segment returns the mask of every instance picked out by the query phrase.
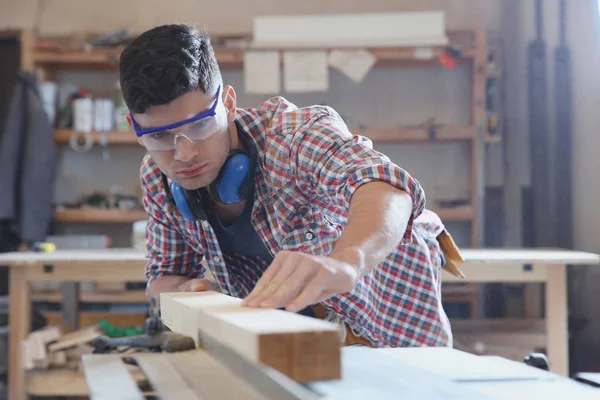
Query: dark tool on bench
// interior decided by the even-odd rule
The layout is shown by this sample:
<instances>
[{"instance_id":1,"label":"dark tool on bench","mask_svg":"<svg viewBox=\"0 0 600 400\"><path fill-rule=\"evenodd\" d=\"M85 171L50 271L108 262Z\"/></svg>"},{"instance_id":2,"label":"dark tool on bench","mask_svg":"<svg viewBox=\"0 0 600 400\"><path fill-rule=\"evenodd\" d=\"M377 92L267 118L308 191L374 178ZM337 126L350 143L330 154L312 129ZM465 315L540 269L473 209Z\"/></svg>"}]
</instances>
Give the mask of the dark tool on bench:
<instances>
[{"instance_id":1,"label":"dark tool on bench","mask_svg":"<svg viewBox=\"0 0 600 400\"><path fill-rule=\"evenodd\" d=\"M192 338L184 335L165 330L160 317L160 311L155 297L150 299L150 316L146 321L145 330L145 334L136 336L117 338L110 338L106 336L100 336L92 340L91 344L94 348L93 354L103 354L117 351L118 348L125 347L125 350L132 349L143 349L155 352L177 352L191 350L196 348L195 344Z\"/></svg>"},{"instance_id":2,"label":"dark tool on bench","mask_svg":"<svg viewBox=\"0 0 600 400\"><path fill-rule=\"evenodd\" d=\"M525 357L523 361L527 365L540 369L547 371L549 371L549 363L547 357L542 353L531 353Z\"/></svg>"}]
</instances>

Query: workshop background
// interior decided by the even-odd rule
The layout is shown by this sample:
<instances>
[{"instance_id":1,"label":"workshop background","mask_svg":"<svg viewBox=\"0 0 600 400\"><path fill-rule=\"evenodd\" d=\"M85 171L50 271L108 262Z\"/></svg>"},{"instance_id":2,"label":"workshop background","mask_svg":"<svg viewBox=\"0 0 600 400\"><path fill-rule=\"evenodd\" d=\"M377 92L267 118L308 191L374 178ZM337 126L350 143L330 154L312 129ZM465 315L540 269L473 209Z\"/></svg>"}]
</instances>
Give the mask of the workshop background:
<instances>
[{"instance_id":1,"label":"workshop background","mask_svg":"<svg viewBox=\"0 0 600 400\"><path fill-rule=\"evenodd\" d=\"M310 91L281 86L279 93L299 105L328 104L341 113L352 129L373 133L375 147L414 175L425 187L428 207L438 212L461 247L562 247L600 253L600 188L596 176L599 170L600 82L597 72L600 59L600 26L598 4L593 0L543 1L542 13L537 16L535 0L390 0L356 1L342 0L293 2L269 0L191 1L153 1L0 0L0 133L14 115L8 112L19 87L32 103L29 78L17 74L23 65L34 70L41 103L53 125L36 128L39 141L32 154L23 151L24 163L55 163L56 171L46 169L28 190L37 190L42 208L48 185L53 185L52 221L44 241L54 242L58 248L143 247L144 210L140 208L139 163L145 153L123 121L127 111L120 99L117 69L105 50L154 25L177 22L192 23L211 34L216 45L236 50L239 58L230 61L223 72L224 81L237 89L239 107L253 107L274 93L264 93L252 81L266 78L247 61L245 68L240 47L252 35L255 17L351 13L360 24L362 13L442 12L443 28L451 39L464 30L478 40L484 40L487 62L484 82L462 60L461 48L448 47L434 56L424 47L415 52L413 63L394 61L370 66L369 55L361 54L360 65L352 69L330 58ZM594 309L599 300L600 270L591 265L569 269L571 364L575 369L600 371L600 319ZM444 289L444 302L452 319L507 318L507 326L522 316L525 293L523 284L449 285ZM136 326L146 318L142 283L112 286L91 283L82 285L81 325L101 323L119 326ZM35 309L39 317L60 325L60 294L55 283L40 283L35 289ZM555 50L561 41L561 25L571 62L567 80L558 83L571 85L572 101L556 87ZM518 332L493 351L517 359L532 349L529 323L520 348ZM10 216L2 215L0 251L12 251L20 240L12 237ZM530 53L540 25L545 48L546 79ZM557 139L557 120L570 122L571 152ZM464 336L470 349L484 345L488 333L481 324L481 332ZM21 184L5 176L0 192L5 195L21 189ZM545 114L528 100L532 90L542 97L546 90ZM472 114L484 111L485 121L471 138ZM479 85L485 104L473 102L473 84ZM65 57L51 57L57 46L71 48ZM568 176L558 174L550 161L566 166ZM388 132L410 132L417 132L409 141ZM0 149L0 165L6 167L7 147ZM559 202L552 213L550 199L563 199L566 192L566 203ZM29 113L29 124L41 124L39 117ZM547 181L545 186L532 185L534 177ZM5 295L8 289L4 273L0 286ZM95 110L95 118L76 117ZM542 294L540 285L532 284L533 293ZM29 104L30 113L40 112ZM93 131L90 136L75 133ZM540 214L548 218L531 219Z\"/></svg>"}]
</instances>

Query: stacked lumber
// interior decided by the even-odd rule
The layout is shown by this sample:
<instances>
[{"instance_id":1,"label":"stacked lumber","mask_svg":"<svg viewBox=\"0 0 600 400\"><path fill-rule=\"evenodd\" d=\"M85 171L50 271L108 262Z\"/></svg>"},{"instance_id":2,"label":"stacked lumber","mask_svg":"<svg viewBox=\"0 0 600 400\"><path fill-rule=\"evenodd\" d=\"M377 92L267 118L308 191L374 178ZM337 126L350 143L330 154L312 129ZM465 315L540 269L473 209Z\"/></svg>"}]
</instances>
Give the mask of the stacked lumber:
<instances>
[{"instance_id":1,"label":"stacked lumber","mask_svg":"<svg viewBox=\"0 0 600 400\"><path fill-rule=\"evenodd\" d=\"M81 368L81 359L83 355L92 353L93 349L89 344L93 339L102 334L101 329L97 325L66 334L62 334L60 329L56 326L49 326L33 332L22 342L24 363L26 370L35 370L66 367L78 370Z\"/></svg>"}]
</instances>

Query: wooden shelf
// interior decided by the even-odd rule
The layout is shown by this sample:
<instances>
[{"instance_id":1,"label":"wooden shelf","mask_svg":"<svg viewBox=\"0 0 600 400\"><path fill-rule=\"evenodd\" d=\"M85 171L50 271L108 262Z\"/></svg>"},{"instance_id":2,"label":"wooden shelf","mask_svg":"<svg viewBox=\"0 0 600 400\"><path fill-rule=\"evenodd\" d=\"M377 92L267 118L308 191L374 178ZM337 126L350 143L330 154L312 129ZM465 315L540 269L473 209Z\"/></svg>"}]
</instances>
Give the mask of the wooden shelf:
<instances>
[{"instance_id":1,"label":"wooden shelf","mask_svg":"<svg viewBox=\"0 0 600 400\"><path fill-rule=\"evenodd\" d=\"M42 65L48 68L75 69L89 69L112 70L118 69L118 59L121 51L120 47L115 49L86 51L82 50L36 50L33 61L38 65ZM428 58L420 58L415 48L409 47L405 48L374 48L368 49L376 58L376 66L419 65L439 65L438 58L443 53L443 48L439 47L433 48ZM221 69L226 70L242 69L244 62L244 52L251 49L214 49ZM463 53L461 61L472 59L472 51L468 49ZM274 49L283 51L285 49Z\"/></svg>"},{"instance_id":2,"label":"wooden shelf","mask_svg":"<svg viewBox=\"0 0 600 400\"><path fill-rule=\"evenodd\" d=\"M355 133L367 137L376 142L396 142L429 141L469 141L474 139L476 135L476 130L474 126L444 126L435 129L434 136L431 136L429 130L425 128L389 129L371 129L360 131L355 131Z\"/></svg>"},{"instance_id":3,"label":"wooden shelf","mask_svg":"<svg viewBox=\"0 0 600 400\"><path fill-rule=\"evenodd\" d=\"M74 209L56 210L54 216L57 222L82 223L129 223L149 219L145 210L109 210L85 208L83 209Z\"/></svg>"},{"instance_id":4,"label":"wooden shelf","mask_svg":"<svg viewBox=\"0 0 600 400\"><path fill-rule=\"evenodd\" d=\"M130 290L128 291L120 291L110 292L106 291L102 292L94 291L80 291L79 302L88 303L148 303L144 290ZM37 301L42 301L54 303L61 302L63 298L62 293L56 290L50 291L37 291L32 293L31 296L32 300Z\"/></svg>"},{"instance_id":5,"label":"wooden shelf","mask_svg":"<svg viewBox=\"0 0 600 400\"><path fill-rule=\"evenodd\" d=\"M378 129L356 130L352 131L353 133L367 137L376 142L411 142L434 141L469 141L474 139L476 134L475 127L469 126L446 126L435 129L435 134L432 138L428 129L422 128L390 129ZM112 131L108 133L108 144L119 145L138 145L137 137L132 132L120 131ZM68 145L71 137L76 132L74 130L64 129L57 129L55 132L55 143L63 145ZM94 144L99 144L102 133L98 132L91 132L90 134Z\"/></svg>"},{"instance_id":6,"label":"wooden shelf","mask_svg":"<svg viewBox=\"0 0 600 400\"><path fill-rule=\"evenodd\" d=\"M79 311L79 328L83 329L97 324L102 320L119 327L144 326L147 317L147 313L137 312L126 312L94 311ZM42 311L42 314L47 320L48 325L55 325L61 328L64 333L69 331L67 327L63 325L63 314L59 311Z\"/></svg>"},{"instance_id":7,"label":"wooden shelf","mask_svg":"<svg viewBox=\"0 0 600 400\"><path fill-rule=\"evenodd\" d=\"M137 138L133 132L125 131L111 131L106 133L107 135L107 140L109 144L118 144L135 145L139 144ZM68 129L57 129L55 132L55 143L63 145L68 145L72 136L77 131ZM94 144L99 144L103 133L99 132L90 132L91 138Z\"/></svg>"},{"instance_id":8,"label":"wooden shelf","mask_svg":"<svg viewBox=\"0 0 600 400\"><path fill-rule=\"evenodd\" d=\"M42 65L48 68L75 69L118 69L118 63L123 47L114 47L116 48L85 50L53 49L34 49L33 60L34 64ZM444 46L433 46L425 58L422 47L406 46L408 47L381 47L368 49L376 58L378 66L415 65L439 65L438 58L444 51ZM215 53L221 69L243 69L244 57L244 52L254 49L250 47L246 49L238 48L229 48L215 47ZM475 55L472 35L467 32L456 31L448 33L450 43L459 45L462 49L461 61L470 61ZM299 50L292 48L261 48L256 50ZM314 50L331 50L331 48L320 48Z\"/></svg>"}]
</instances>

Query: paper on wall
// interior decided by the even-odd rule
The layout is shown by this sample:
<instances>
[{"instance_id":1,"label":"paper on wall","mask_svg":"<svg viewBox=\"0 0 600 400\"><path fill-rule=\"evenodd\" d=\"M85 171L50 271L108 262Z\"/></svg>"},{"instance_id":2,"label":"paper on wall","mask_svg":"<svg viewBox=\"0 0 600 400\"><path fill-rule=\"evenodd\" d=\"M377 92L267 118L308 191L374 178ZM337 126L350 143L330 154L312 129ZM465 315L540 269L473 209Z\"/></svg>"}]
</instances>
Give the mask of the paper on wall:
<instances>
[{"instance_id":1,"label":"paper on wall","mask_svg":"<svg viewBox=\"0 0 600 400\"><path fill-rule=\"evenodd\" d=\"M249 94L278 94L281 90L281 68L280 55L279 51L249 51L244 53L244 72L245 92Z\"/></svg>"},{"instance_id":2,"label":"paper on wall","mask_svg":"<svg viewBox=\"0 0 600 400\"><path fill-rule=\"evenodd\" d=\"M327 91L329 87L329 73L327 55L327 51L286 51L284 54L284 89L288 92L308 92Z\"/></svg>"},{"instance_id":3,"label":"paper on wall","mask_svg":"<svg viewBox=\"0 0 600 400\"><path fill-rule=\"evenodd\" d=\"M348 51L344 50L333 50L329 55L329 65L334 68L342 72L352 80L357 83L361 82L376 62L376 57L370 52L366 50L352 50Z\"/></svg>"}]
</instances>

